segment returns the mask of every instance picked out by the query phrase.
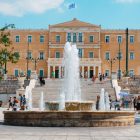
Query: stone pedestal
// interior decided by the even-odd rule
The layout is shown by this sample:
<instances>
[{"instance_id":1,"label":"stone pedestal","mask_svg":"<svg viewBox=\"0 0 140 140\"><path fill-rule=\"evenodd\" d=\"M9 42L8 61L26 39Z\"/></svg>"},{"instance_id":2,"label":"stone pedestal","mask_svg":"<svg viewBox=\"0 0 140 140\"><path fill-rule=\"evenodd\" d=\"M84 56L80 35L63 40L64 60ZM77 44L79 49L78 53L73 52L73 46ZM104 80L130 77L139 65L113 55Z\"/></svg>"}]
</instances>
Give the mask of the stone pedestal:
<instances>
[{"instance_id":1,"label":"stone pedestal","mask_svg":"<svg viewBox=\"0 0 140 140\"><path fill-rule=\"evenodd\" d=\"M16 95L18 98L19 94L24 95L25 91L24 86L23 88L25 77L18 77L18 84L20 88L17 90L16 91Z\"/></svg>"}]
</instances>

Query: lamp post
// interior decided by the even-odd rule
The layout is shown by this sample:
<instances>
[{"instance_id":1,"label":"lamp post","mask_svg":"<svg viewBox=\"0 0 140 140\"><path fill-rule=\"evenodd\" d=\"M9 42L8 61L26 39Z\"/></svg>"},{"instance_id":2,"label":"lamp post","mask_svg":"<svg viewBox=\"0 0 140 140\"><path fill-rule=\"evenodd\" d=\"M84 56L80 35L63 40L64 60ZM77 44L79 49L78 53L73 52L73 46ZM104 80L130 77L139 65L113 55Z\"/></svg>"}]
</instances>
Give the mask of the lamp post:
<instances>
[{"instance_id":1,"label":"lamp post","mask_svg":"<svg viewBox=\"0 0 140 140\"><path fill-rule=\"evenodd\" d=\"M118 74L119 78L118 76L119 80L121 79L121 74L120 70L121 72L120 67L120 63L121 57L120 46L120 42L119 45L119 51L118 55L119 65L119 76Z\"/></svg>"},{"instance_id":2,"label":"lamp post","mask_svg":"<svg viewBox=\"0 0 140 140\"><path fill-rule=\"evenodd\" d=\"M15 28L15 25L13 24L9 24L0 29L0 31L3 31L9 28L9 27L14 28Z\"/></svg>"},{"instance_id":3,"label":"lamp post","mask_svg":"<svg viewBox=\"0 0 140 140\"><path fill-rule=\"evenodd\" d=\"M37 58L32 58L31 61L34 62L35 66L34 64L34 70L36 71L38 61L41 59Z\"/></svg>"},{"instance_id":4,"label":"lamp post","mask_svg":"<svg viewBox=\"0 0 140 140\"><path fill-rule=\"evenodd\" d=\"M112 78L112 67L116 60L116 58L112 58L110 59L108 58L107 60L110 65L111 73L111 80Z\"/></svg>"},{"instance_id":5,"label":"lamp post","mask_svg":"<svg viewBox=\"0 0 140 140\"><path fill-rule=\"evenodd\" d=\"M29 78L28 72L29 68L29 58L30 60L29 55L29 41L28 39L27 51L27 55L26 59L27 61L27 73L26 71L27 75L27 81Z\"/></svg>"}]
</instances>

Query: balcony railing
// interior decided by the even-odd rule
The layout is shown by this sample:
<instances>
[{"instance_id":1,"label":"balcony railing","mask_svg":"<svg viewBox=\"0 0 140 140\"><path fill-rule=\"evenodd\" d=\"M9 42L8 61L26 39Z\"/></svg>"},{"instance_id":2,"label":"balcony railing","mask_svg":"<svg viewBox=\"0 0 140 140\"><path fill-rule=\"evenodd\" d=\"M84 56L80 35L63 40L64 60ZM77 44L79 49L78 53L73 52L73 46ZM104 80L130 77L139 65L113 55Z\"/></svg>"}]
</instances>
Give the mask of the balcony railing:
<instances>
[{"instance_id":1,"label":"balcony railing","mask_svg":"<svg viewBox=\"0 0 140 140\"><path fill-rule=\"evenodd\" d=\"M99 58L80 58L80 64L84 63L87 64L85 63L89 64L90 62L90 64L97 63L101 63L101 59ZM63 58L48 58L48 63L53 64L62 64Z\"/></svg>"}]
</instances>

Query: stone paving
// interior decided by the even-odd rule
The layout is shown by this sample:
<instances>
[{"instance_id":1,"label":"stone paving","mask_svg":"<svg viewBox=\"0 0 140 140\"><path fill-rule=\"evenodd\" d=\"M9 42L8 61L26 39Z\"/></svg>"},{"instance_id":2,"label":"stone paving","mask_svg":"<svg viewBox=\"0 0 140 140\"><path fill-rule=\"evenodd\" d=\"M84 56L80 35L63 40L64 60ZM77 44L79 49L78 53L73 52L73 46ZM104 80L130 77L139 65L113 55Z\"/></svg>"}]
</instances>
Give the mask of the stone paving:
<instances>
[{"instance_id":1,"label":"stone paving","mask_svg":"<svg viewBox=\"0 0 140 140\"><path fill-rule=\"evenodd\" d=\"M99 128L95 127L28 127L12 126L8 126L0 124L0 140L140 140L140 115L136 115L137 121L136 125L132 127L101 127L103 128L97 127ZM1 108L0 111L0 120L3 121L3 116L2 111L4 110L6 110Z\"/></svg>"}]
</instances>

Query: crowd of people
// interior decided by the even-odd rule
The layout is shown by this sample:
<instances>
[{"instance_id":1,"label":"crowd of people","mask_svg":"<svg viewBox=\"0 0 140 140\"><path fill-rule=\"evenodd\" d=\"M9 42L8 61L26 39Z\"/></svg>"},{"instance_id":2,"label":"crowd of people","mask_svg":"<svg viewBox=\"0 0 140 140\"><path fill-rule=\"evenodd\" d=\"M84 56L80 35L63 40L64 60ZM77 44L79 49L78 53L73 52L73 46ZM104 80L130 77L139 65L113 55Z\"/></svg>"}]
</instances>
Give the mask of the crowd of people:
<instances>
[{"instance_id":1,"label":"crowd of people","mask_svg":"<svg viewBox=\"0 0 140 140\"><path fill-rule=\"evenodd\" d=\"M140 96L136 97L132 97L124 98L123 97L119 100L115 100L113 101L111 97L111 95L109 95L109 99L110 111L113 107L115 111L116 110L120 110L125 108L129 108L130 109L134 108L135 111L140 110ZM99 103L100 101L100 97L98 94L96 101L96 110L98 110L100 109L99 105L100 107Z\"/></svg>"},{"instance_id":2,"label":"crowd of people","mask_svg":"<svg viewBox=\"0 0 140 140\"><path fill-rule=\"evenodd\" d=\"M16 98L18 97L12 97L11 95L8 101L8 109L6 110L12 109L13 111L17 111L19 108L19 110L23 110L27 109L26 103L27 105L27 103L25 95L23 95L19 94L19 99Z\"/></svg>"}]
</instances>

